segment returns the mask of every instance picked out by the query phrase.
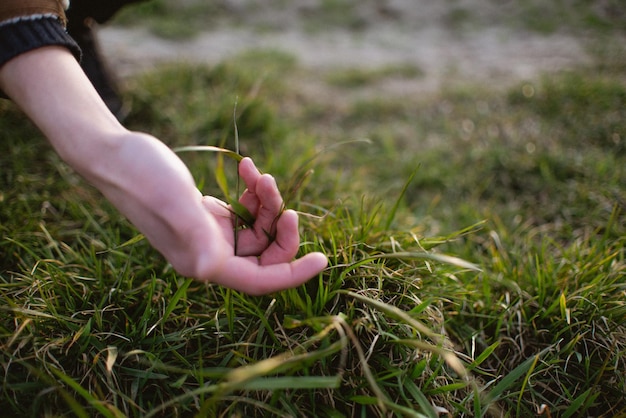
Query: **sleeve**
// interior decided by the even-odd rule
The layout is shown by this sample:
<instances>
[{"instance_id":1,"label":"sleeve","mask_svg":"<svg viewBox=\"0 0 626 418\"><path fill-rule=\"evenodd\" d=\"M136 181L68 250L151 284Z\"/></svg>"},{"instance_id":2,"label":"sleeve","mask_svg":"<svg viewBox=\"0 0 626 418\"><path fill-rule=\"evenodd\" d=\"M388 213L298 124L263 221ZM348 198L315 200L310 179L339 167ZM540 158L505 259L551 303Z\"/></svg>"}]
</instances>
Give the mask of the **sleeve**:
<instances>
[{"instance_id":1,"label":"sleeve","mask_svg":"<svg viewBox=\"0 0 626 418\"><path fill-rule=\"evenodd\" d=\"M0 67L13 58L28 51L45 46L56 45L68 48L76 58L80 61L80 50L76 43L67 33L65 27L65 17L64 8L67 4L59 0L0 0Z\"/></svg>"},{"instance_id":2,"label":"sleeve","mask_svg":"<svg viewBox=\"0 0 626 418\"><path fill-rule=\"evenodd\" d=\"M65 24L65 11L69 6L69 0L2 0L0 3L0 22L3 22L31 16L44 15L56 16L58 18Z\"/></svg>"}]
</instances>

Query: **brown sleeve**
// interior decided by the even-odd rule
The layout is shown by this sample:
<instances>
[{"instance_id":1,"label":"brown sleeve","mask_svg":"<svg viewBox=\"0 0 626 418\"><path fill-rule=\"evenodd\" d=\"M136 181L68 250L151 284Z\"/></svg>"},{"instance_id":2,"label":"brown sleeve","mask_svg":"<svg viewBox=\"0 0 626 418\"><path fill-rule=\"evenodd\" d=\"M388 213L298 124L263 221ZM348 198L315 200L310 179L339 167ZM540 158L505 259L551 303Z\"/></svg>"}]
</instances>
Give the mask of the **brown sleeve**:
<instances>
[{"instance_id":1,"label":"brown sleeve","mask_svg":"<svg viewBox=\"0 0 626 418\"><path fill-rule=\"evenodd\" d=\"M56 15L63 23L65 26L66 20L63 3L61 0L0 0L0 23L8 20L35 15Z\"/></svg>"}]
</instances>

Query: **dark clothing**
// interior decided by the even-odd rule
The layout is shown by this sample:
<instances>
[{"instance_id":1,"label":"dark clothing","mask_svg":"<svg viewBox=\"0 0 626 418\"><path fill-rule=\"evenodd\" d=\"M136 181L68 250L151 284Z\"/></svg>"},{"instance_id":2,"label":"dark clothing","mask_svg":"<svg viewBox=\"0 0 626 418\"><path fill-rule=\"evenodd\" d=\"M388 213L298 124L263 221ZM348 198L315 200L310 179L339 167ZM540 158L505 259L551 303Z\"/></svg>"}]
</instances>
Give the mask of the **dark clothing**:
<instances>
[{"instance_id":1,"label":"dark clothing","mask_svg":"<svg viewBox=\"0 0 626 418\"><path fill-rule=\"evenodd\" d=\"M111 75L99 53L97 43L93 33L93 22L102 23L107 22L122 6L144 0L73 0L68 8L64 10L69 2L62 0L0 0L0 67L10 60L21 54L37 48L48 46L65 46L81 63L83 69L102 98L113 113L121 120L125 115L126 109L119 95L115 79ZM0 98L4 96L0 90Z\"/></svg>"},{"instance_id":2,"label":"dark clothing","mask_svg":"<svg viewBox=\"0 0 626 418\"><path fill-rule=\"evenodd\" d=\"M80 53L79 48L72 38L67 34L64 27L66 20L62 2L58 0L1 0L0 5L0 67L13 58L23 53L40 47L54 45L66 47L79 59Z\"/></svg>"},{"instance_id":3,"label":"dark clothing","mask_svg":"<svg viewBox=\"0 0 626 418\"><path fill-rule=\"evenodd\" d=\"M85 19L92 19L100 24L107 22L110 19L123 7L130 4L145 0L72 0L69 8L66 12L68 23L68 30L71 32L76 26L85 24Z\"/></svg>"},{"instance_id":4,"label":"dark clothing","mask_svg":"<svg viewBox=\"0 0 626 418\"><path fill-rule=\"evenodd\" d=\"M27 18L9 23L0 24L0 67L13 58L21 54L40 47L55 45L65 47L70 50L75 57L80 61L80 50L77 44L68 34L63 27L60 20L55 17L38 17L36 18Z\"/></svg>"},{"instance_id":5,"label":"dark clothing","mask_svg":"<svg viewBox=\"0 0 626 418\"><path fill-rule=\"evenodd\" d=\"M107 106L119 120L123 120L128 112L127 108L119 93L118 84L112 72L108 68L105 61L100 54L97 40L93 30L94 22L100 24L107 22L123 7L129 4L144 0L72 0L69 8L66 12L68 22L67 27L69 35L77 42L82 52L81 66Z\"/></svg>"}]
</instances>

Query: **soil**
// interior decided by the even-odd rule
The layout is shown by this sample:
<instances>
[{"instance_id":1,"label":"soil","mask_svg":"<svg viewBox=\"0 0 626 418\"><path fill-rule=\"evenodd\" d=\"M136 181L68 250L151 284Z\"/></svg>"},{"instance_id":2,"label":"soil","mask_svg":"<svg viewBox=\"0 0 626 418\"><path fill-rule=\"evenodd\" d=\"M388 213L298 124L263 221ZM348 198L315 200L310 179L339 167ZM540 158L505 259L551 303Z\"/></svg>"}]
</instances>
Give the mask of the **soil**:
<instances>
[{"instance_id":1,"label":"soil","mask_svg":"<svg viewBox=\"0 0 626 418\"><path fill-rule=\"evenodd\" d=\"M340 68L369 68L411 64L420 69L423 75L415 79L400 80L386 86L389 93L419 93L436 91L446 84L470 82L499 87L538 77L539 75L589 63L591 58L583 38L561 33L545 35L498 23L484 23L489 21L498 22L497 3L478 0L448 2L427 0L390 0L365 3L353 21L359 23L359 28L345 28L340 25L318 26L317 30L311 30L302 23L302 16L306 14L307 4L316 2L302 0L297 6L284 6L279 9L257 8L254 14L247 8L238 24L212 24L212 30L199 33L192 39L178 41L162 39L143 27L124 27L112 25L100 28L100 41L107 58L122 77L151 69L160 64L173 61L214 64L242 51L254 49L268 49L284 51L296 57L301 65L319 72ZM450 4L456 4L457 10L473 10L475 18L469 22L459 18L459 23L451 19ZM231 6L236 9L238 1L230 1ZM457 4L463 4L465 8L459 9Z\"/></svg>"}]
</instances>

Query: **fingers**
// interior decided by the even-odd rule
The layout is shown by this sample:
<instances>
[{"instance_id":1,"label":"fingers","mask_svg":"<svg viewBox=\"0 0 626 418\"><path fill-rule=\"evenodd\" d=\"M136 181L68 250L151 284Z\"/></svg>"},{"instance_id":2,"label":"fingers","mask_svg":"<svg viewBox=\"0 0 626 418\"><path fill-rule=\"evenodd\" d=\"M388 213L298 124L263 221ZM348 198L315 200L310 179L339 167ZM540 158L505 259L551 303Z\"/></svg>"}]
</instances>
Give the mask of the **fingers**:
<instances>
[{"instance_id":1,"label":"fingers","mask_svg":"<svg viewBox=\"0 0 626 418\"><path fill-rule=\"evenodd\" d=\"M262 175L249 157L244 157L239 164L239 175L244 181L247 188L242 195L239 202L242 204L256 217L260 203L259 199L256 193L256 186L258 181Z\"/></svg>"},{"instance_id":2,"label":"fingers","mask_svg":"<svg viewBox=\"0 0 626 418\"><path fill-rule=\"evenodd\" d=\"M251 213L256 219L253 227L239 232L237 253L242 256L257 255L264 251L277 232L277 223L283 207L283 200L273 177L268 174L261 174L249 158L244 158L240 163L240 174L248 187L241 197L240 201Z\"/></svg>"},{"instance_id":3,"label":"fingers","mask_svg":"<svg viewBox=\"0 0 626 418\"><path fill-rule=\"evenodd\" d=\"M268 174L264 174L259 179L256 186L256 194L259 200L260 205L256 214L256 220L253 228L259 232L267 232L274 234L271 230L275 225L275 221L280 214L283 208L283 201L274 178Z\"/></svg>"},{"instance_id":4,"label":"fingers","mask_svg":"<svg viewBox=\"0 0 626 418\"><path fill-rule=\"evenodd\" d=\"M260 256L260 265L266 265L287 262L293 259L296 255L299 249L300 241L298 226L298 218L297 213L292 210L287 210L279 217L276 227L276 234L275 238Z\"/></svg>"},{"instance_id":5,"label":"fingers","mask_svg":"<svg viewBox=\"0 0 626 418\"><path fill-rule=\"evenodd\" d=\"M262 295L299 286L318 274L327 266L328 260L322 253L310 253L299 259L292 262L260 266L255 257L233 257L225 264L220 276L218 283L230 288L252 295Z\"/></svg>"},{"instance_id":6,"label":"fingers","mask_svg":"<svg viewBox=\"0 0 626 418\"><path fill-rule=\"evenodd\" d=\"M246 184L247 188L240 201L256 218L254 227L238 231L236 254L231 253L221 265L218 272L213 271L210 277L201 277L200 280L210 280L227 287L253 295L260 295L296 287L318 274L327 266L328 260L322 253L311 253L291 262L297 253L300 243L297 213L289 209L282 213L283 201L275 181L272 176L260 173L250 158L244 158L240 164L240 174ZM204 196L203 203L208 212L212 214L227 238L228 244L232 246L234 241L232 214L224 202L209 196ZM268 234L274 235L271 240Z\"/></svg>"},{"instance_id":7,"label":"fingers","mask_svg":"<svg viewBox=\"0 0 626 418\"><path fill-rule=\"evenodd\" d=\"M261 175L259 171L256 167L252 159L248 157L244 157L239 163L239 173L242 178L248 187L249 187L254 191L256 182Z\"/></svg>"},{"instance_id":8,"label":"fingers","mask_svg":"<svg viewBox=\"0 0 626 418\"><path fill-rule=\"evenodd\" d=\"M298 224L298 216L296 212L292 210L286 210L278 219L276 223L276 233L272 242L267 246L255 252L259 240L249 237L254 234L254 230L241 230L237 232L239 235L237 241L238 242L236 255L241 257L252 256L259 256L259 264L266 265L284 263L291 261L297 254L300 243ZM234 242L234 236L232 232L232 227L231 214L224 202L210 196L203 197L203 203L206 209L211 213L231 244Z\"/></svg>"},{"instance_id":9,"label":"fingers","mask_svg":"<svg viewBox=\"0 0 626 418\"><path fill-rule=\"evenodd\" d=\"M240 162L239 169L239 174L244 181L247 188L242 195L239 201L257 218L265 214L259 213L261 210L273 212L272 221L280 212L283 201L275 181L271 175L260 173L250 158L246 157Z\"/></svg>"},{"instance_id":10,"label":"fingers","mask_svg":"<svg viewBox=\"0 0 626 418\"><path fill-rule=\"evenodd\" d=\"M235 255L242 256L260 256L260 261L263 265L287 262L291 260L296 256L299 246L298 216L293 210L284 211L282 215L278 216L282 208L282 200L278 194L275 182L271 176L263 175L257 180L257 189L259 193L268 197L260 208L253 228L233 231L232 214L227 205L220 200L210 196L205 196L202 201L205 208L213 215L228 241L233 244L235 240L234 234L237 234Z\"/></svg>"}]
</instances>

